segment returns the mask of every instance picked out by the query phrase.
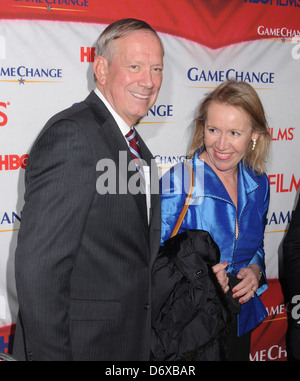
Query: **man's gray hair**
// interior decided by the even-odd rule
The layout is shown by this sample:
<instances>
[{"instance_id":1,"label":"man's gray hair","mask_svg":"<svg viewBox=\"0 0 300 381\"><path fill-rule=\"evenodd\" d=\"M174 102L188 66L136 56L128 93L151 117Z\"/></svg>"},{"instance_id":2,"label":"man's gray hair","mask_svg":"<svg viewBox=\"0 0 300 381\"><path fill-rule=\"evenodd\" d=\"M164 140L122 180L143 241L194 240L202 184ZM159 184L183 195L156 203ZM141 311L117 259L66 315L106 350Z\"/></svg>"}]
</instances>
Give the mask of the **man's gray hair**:
<instances>
[{"instance_id":1,"label":"man's gray hair","mask_svg":"<svg viewBox=\"0 0 300 381\"><path fill-rule=\"evenodd\" d=\"M149 24L144 21L130 18L126 18L117 21L109 25L101 34L98 39L96 43L96 50L95 52L96 56L100 55L106 58L108 62L111 62L112 56L113 51L111 42L119 38L137 31L142 30L150 31L155 34L163 47L161 40L157 33Z\"/></svg>"}]
</instances>

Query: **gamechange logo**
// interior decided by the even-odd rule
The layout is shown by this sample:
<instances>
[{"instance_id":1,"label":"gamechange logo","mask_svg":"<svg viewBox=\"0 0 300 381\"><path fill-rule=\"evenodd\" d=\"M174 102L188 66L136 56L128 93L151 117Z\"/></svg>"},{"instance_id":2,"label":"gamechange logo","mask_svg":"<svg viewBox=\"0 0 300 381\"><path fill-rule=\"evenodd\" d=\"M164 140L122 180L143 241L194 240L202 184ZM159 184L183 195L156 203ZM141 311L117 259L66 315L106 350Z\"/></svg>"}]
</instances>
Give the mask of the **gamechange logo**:
<instances>
[{"instance_id":1,"label":"gamechange logo","mask_svg":"<svg viewBox=\"0 0 300 381\"><path fill-rule=\"evenodd\" d=\"M19 85L23 85L26 83L51 83L62 82L63 73L61 68L53 68L33 67L21 65L17 66L8 66L0 65L0 82L13 83L18 83Z\"/></svg>"},{"instance_id":2,"label":"gamechange logo","mask_svg":"<svg viewBox=\"0 0 300 381\"><path fill-rule=\"evenodd\" d=\"M20 64L20 65L9 66L5 65L6 60L7 56L7 48L6 39L4 35L0 35L0 82L7 83L16 83L20 85L24 85L26 83L53 83L62 82L63 76L63 69L56 67L39 67L24 65Z\"/></svg>"},{"instance_id":3,"label":"gamechange logo","mask_svg":"<svg viewBox=\"0 0 300 381\"><path fill-rule=\"evenodd\" d=\"M234 68L230 68L226 70L209 70L199 67L195 66L187 69L187 78L190 82L191 86L188 87L197 87L204 88L211 87L211 83L220 83L230 79L233 79L239 81L245 81L249 83L254 87L260 88L266 85L271 89L275 82L275 73L266 71L249 71L239 70Z\"/></svg>"},{"instance_id":4,"label":"gamechange logo","mask_svg":"<svg viewBox=\"0 0 300 381\"><path fill-rule=\"evenodd\" d=\"M65 12L80 12L80 10L84 11L88 6L88 0L11 0L15 7L25 8L40 9L47 12L58 12L56 11Z\"/></svg>"}]
</instances>

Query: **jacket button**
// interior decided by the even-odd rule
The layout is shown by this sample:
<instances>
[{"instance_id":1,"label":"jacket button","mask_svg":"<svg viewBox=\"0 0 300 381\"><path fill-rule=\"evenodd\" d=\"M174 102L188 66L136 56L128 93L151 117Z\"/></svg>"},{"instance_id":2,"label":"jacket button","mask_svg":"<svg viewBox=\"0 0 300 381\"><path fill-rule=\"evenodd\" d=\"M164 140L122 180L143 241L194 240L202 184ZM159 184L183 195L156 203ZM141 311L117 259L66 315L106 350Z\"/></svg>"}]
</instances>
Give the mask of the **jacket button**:
<instances>
[{"instance_id":1,"label":"jacket button","mask_svg":"<svg viewBox=\"0 0 300 381\"><path fill-rule=\"evenodd\" d=\"M144 305L144 309L147 310L151 307L150 306L149 303L145 303Z\"/></svg>"},{"instance_id":2,"label":"jacket button","mask_svg":"<svg viewBox=\"0 0 300 381\"><path fill-rule=\"evenodd\" d=\"M28 362L29 361L33 361L33 353L32 352L28 352L27 355Z\"/></svg>"},{"instance_id":3,"label":"jacket button","mask_svg":"<svg viewBox=\"0 0 300 381\"><path fill-rule=\"evenodd\" d=\"M196 272L195 273L196 276L201 275L203 272L201 269Z\"/></svg>"}]
</instances>

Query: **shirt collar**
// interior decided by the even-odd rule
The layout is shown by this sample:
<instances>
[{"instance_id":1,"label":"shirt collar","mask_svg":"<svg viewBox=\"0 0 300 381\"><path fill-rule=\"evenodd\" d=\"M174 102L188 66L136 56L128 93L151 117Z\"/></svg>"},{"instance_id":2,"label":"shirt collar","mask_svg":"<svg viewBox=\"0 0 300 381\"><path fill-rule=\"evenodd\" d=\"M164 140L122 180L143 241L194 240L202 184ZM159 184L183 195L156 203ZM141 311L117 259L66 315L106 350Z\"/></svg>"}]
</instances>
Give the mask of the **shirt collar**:
<instances>
[{"instance_id":1,"label":"shirt collar","mask_svg":"<svg viewBox=\"0 0 300 381\"><path fill-rule=\"evenodd\" d=\"M129 132L131 128L128 125L116 112L98 88L96 87L94 91L95 93L102 101L108 109L109 111L112 115L115 120L121 131L124 136Z\"/></svg>"}]
</instances>

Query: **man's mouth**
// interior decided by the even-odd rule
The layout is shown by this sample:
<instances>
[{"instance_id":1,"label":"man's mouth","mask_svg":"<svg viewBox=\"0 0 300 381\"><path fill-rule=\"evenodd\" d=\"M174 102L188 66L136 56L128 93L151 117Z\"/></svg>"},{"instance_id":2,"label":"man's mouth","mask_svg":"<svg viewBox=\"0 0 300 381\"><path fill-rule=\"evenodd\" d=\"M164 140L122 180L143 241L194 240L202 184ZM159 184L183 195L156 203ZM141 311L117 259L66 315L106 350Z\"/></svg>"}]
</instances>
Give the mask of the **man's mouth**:
<instances>
[{"instance_id":1,"label":"man's mouth","mask_svg":"<svg viewBox=\"0 0 300 381\"><path fill-rule=\"evenodd\" d=\"M136 97L140 99L142 99L147 100L149 97L149 95L146 95L138 93L131 91L130 92L131 94Z\"/></svg>"}]
</instances>

